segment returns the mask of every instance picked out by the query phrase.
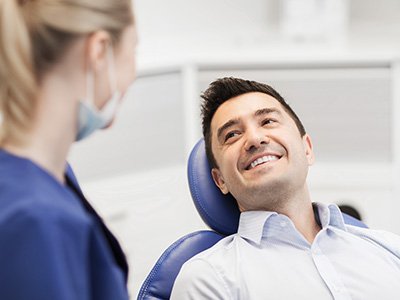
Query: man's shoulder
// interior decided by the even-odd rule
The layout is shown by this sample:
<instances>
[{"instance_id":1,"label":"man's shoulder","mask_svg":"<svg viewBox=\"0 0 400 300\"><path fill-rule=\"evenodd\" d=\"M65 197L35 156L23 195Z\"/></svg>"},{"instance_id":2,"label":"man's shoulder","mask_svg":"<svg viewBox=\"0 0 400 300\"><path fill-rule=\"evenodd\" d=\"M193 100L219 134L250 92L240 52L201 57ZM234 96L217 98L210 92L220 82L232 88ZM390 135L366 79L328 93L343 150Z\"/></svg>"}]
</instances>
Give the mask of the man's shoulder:
<instances>
[{"instance_id":1,"label":"man's shoulder","mask_svg":"<svg viewBox=\"0 0 400 300\"><path fill-rule=\"evenodd\" d=\"M204 299L234 299L230 287L228 274L230 269L235 266L234 262L235 258L236 244L240 238L238 234L234 234L226 237L219 241L213 246L206 250L196 255L184 263L175 281L171 297L171 299L195 299L199 298Z\"/></svg>"},{"instance_id":2,"label":"man's shoulder","mask_svg":"<svg viewBox=\"0 0 400 300\"><path fill-rule=\"evenodd\" d=\"M396 256L400 258L400 235L387 231L383 230L379 230L359 227L350 225L346 225L347 231L359 237L370 241L381 247L382 247L391 252Z\"/></svg>"},{"instance_id":3,"label":"man's shoulder","mask_svg":"<svg viewBox=\"0 0 400 300\"><path fill-rule=\"evenodd\" d=\"M241 238L237 234L233 234L222 239L215 244L211 247L199 253L188 260L185 264L190 264L195 261L203 261L211 263L216 262L221 262L221 257L228 257L231 252L235 250L234 246L237 242L238 238Z\"/></svg>"},{"instance_id":4,"label":"man's shoulder","mask_svg":"<svg viewBox=\"0 0 400 300\"><path fill-rule=\"evenodd\" d=\"M235 256L235 252L237 248L235 246L240 238L240 236L236 234L232 234L220 240L216 244L209 248L197 254L184 263L185 269L198 268L202 266L205 268L209 267L213 268L219 265L218 269L220 269L221 265L228 264L231 258Z\"/></svg>"},{"instance_id":5,"label":"man's shoulder","mask_svg":"<svg viewBox=\"0 0 400 300\"><path fill-rule=\"evenodd\" d=\"M356 235L375 238L380 239L391 239L398 240L400 239L400 235L384 230L367 228L364 228L352 225L348 225L346 224L345 226L347 230L348 231Z\"/></svg>"}]
</instances>

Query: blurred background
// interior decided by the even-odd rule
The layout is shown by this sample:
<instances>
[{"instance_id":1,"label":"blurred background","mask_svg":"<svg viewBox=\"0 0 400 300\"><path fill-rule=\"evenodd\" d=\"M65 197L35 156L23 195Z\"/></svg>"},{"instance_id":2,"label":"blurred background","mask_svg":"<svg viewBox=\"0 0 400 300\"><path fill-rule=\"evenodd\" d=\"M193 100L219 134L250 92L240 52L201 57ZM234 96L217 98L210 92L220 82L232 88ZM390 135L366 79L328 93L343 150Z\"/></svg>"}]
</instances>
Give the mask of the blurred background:
<instances>
[{"instance_id":1,"label":"blurred background","mask_svg":"<svg viewBox=\"0 0 400 300\"><path fill-rule=\"evenodd\" d=\"M206 228L192 204L186 177L186 163L189 152L201 135L199 109L200 95L214 79L225 76L234 76L261 81L273 86L287 99L302 120L314 143L316 162L310 169L309 182L313 201L351 205L359 211L364 221L372 228L388 230L400 234L400 68L400 0L237 0L134 0L139 39L137 80L129 92L113 127L75 145L70 156L70 161L87 196L119 238L127 254L131 269L129 288L134 299L143 281L158 258L167 247L178 238L190 232Z\"/></svg>"}]
</instances>

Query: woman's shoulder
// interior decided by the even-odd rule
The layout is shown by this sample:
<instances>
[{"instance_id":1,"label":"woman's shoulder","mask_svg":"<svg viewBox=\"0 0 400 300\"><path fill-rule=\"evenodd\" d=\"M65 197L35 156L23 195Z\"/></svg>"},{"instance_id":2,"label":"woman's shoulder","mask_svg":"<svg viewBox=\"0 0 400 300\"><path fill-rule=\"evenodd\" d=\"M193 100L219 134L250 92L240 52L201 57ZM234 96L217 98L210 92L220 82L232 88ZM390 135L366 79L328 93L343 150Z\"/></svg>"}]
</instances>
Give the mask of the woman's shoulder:
<instances>
[{"instance_id":1,"label":"woman's shoulder","mask_svg":"<svg viewBox=\"0 0 400 300\"><path fill-rule=\"evenodd\" d=\"M91 226L93 222L84 210L79 206L68 203L63 195L46 195L46 193L38 193L34 191L30 194L28 189L23 192L10 193L5 200L0 193L0 219L0 228L4 228L12 226L19 227L25 229L31 226L47 231L51 229L53 231L62 231L66 229L81 231Z\"/></svg>"},{"instance_id":2,"label":"woman's shoulder","mask_svg":"<svg viewBox=\"0 0 400 300\"><path fill-rule=\"evenodd\" d=\"M90 226L91 220L73 192L47 175L30 168L26 168L23 173L4 174L4 169L0 169L0 225L22 223L39 223L46 225L59 227L71 224L78 224L75 226Z\"/></svg>"}]
</instances>

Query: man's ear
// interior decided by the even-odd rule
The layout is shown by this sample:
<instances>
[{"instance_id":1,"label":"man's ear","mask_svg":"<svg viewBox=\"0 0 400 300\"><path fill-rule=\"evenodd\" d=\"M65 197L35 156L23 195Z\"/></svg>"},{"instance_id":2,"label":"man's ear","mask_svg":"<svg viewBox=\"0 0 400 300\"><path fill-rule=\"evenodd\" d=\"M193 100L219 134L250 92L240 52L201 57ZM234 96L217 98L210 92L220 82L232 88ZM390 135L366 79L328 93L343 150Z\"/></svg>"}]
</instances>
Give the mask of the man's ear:
<instances>
[{"instance_id":1,"label":"man's ear","mask_svg":"<svg viewBox=\"0 0 400 300\"><path fill-rule=\"evenodd\" d=\"M308 134L305 134L303 137L303 143L305 148L307 160L308 160L308 164L311 165L314 163L315 159L314 153L313 150L313 146L311 138Z\"/></svg>"},{"instance_id":2,"label":"man's ear","mask_svg":"<svg viewBox=\"0 0 400 300\"><path fill-rule=\"evenodd\" d=\"M225 184L225 182L221 173L219 169L215 168L212 168L211 173L213 179L215 183L221 191L222 193L226 195L229 192Z\"/></svg>"}]
</instances>

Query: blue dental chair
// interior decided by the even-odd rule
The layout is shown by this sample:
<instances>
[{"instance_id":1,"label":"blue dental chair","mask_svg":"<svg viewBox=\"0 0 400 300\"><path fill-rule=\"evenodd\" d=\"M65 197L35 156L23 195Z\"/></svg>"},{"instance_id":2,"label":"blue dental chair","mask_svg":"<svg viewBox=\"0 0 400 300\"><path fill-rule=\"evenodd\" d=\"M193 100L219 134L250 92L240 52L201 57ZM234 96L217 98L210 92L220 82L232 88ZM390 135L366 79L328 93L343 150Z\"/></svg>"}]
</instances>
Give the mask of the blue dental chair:
<instances>
[{"instance_id":1,"label":"blue dental chair","mask_svg":"<svg viewBox=\"0 0 400 300\"><path fill-rule=\"evenodd\" d=\"M191 233L181 238L175 242L162 254L145 280L138 295L138 300L148 300L169 299L175 279L184 263L192 257L201 252L211 247L224 237L236 233L238 228L240 212L234 198L230 194L223 195L213 181L210 168L205 151L205 144L202 138L194 147L190 155L188 162L188 181L192 198L197 209L203 220L212 230L204 230ZM345 223L361 227L367 227L364 223L348 215L343 214Z\"/></svg>"}]
</instances>

